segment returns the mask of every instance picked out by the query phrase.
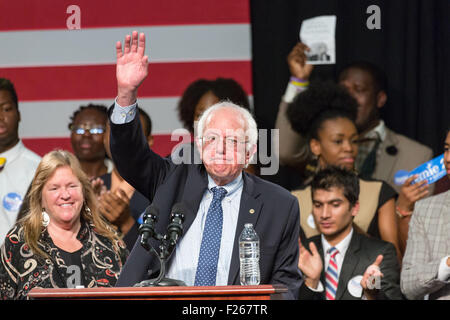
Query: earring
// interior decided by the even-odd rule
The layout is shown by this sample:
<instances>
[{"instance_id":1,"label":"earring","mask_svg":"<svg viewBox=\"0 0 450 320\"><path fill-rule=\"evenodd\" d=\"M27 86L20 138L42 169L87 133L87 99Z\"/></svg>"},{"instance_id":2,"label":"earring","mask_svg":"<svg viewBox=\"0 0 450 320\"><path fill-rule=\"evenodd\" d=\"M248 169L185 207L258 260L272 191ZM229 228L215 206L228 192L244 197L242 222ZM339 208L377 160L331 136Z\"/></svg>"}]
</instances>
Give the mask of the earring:
<instances>
[{"instance_id":1,"label":"earring","mask_svg":"<svg viewBox=\"0 0 450 320\"><path fill-rule=\"evenodd\" d=\"M86 205L85 208L87 214L90 215L91 215L91 211L89 207Z\"/></svg>"},{"instance_id":2,"label":"earring","mask_svg":"<svg viewBox=\"0 0 450 320\"><path fill-rule=\"evenodd\" d=\"M45 227L47 227L50 221L50 218L48 214L44 209L42 212L42 225Z\"/></svg>"}]
</instances>

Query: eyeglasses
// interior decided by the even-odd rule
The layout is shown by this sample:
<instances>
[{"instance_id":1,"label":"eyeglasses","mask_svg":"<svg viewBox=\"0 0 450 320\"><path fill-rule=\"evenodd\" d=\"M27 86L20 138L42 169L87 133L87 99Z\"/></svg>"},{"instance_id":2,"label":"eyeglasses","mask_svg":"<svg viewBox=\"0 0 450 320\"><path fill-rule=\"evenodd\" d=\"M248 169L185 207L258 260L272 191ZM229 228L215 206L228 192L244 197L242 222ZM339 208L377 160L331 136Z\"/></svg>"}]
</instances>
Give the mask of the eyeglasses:
<instances>
[{"instance_id":1,"label":"eyeglasses","mask_svg":"<svg viewBox=\"0 0 450 320\"><path fill-rule=\"evenodd\" d=\"M73 132L78 135L82 135L86 133L87 130L91 135L103 134L105 130L105 128L101 126L96 126L94 127L76 127L72 129Z\"/></svg>"},{"instance_id":2,"label":"eyeglasses","mask_svg":"<svg viewBox=\"0 0 450 320\"><path fill-rule=\"evenodd\" d=\"M215 147L221 141L225 141L225 145L227 149L236 149L240 145L246 144L248 141L243 140L245 139L240 139L236 137L227 137L223 138L217 135L207 135L202 137L203 141L204 144L208 146L213 146Z\"/></svg>"}]
</instances>

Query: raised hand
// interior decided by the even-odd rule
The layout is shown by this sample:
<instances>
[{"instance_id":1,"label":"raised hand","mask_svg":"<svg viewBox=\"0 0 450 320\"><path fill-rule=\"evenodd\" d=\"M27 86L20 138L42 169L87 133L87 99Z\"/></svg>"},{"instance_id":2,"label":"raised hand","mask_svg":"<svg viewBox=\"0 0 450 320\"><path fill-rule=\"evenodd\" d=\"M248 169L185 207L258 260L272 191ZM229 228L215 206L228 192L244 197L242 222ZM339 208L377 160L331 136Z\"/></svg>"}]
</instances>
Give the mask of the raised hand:
<instances>
[{"instance_id":1,"label":"raised hand","mask_svg":"<svg viewBox=\"0 0 450 320\"><path fill-rule=\"evenodd\" d=\"M307 58L305 52L311 50L304 44L299 41L294 47L288 55L287 60L289 68L291 75L299 79L308 80L312 71L314 66L306 63Z\"/></svg>"},{"instance_id":2,"label":"raised hand","mask_svg":"<svg viewBox=\"0 0 450 320\"><path fill-rule=\"evenodd\" d=\"M307 249L300 245L300 252L298 264L299 269L300 269L305 277L305 284L309 287L316 289L320 280L320 276L323 268L322 260L318 251L314 243L310 242L309 246L311 254Z\"/></svg>"},{"instance_id":3,"label":"raised hand","mask_svg":"<svg viewBox=\"0 0 450 320\"><path fill-rule=\"evenodd\" d=\"M384 275L380 270L380 266L383 259L383 255L378 255L374 263L369 266L366 270L361 281L361 285L364 291L365 296L370 300L375 299L377 291L382 288L378 287L381 285L381 279Z\"/></svg>"},{"instance_id":4,"label":"raised hand","mask_svg":"<svg viewBox=\"0 0 450 320\"><path fill-rule=\"evenodd\" d=\"M122 45L119 40L116 44L116 54L117 58L116 71L116 75L118 87L118 94L117 103L122 106L127 106L133 104L136 100L138 87L139 87L148 74L148 56L145 55L145 37L144 33L140 33L139 36L137 31L133 31L131 36L127 35L125 38L123 51L122 49Z\"/></svg>"}]
</instances>

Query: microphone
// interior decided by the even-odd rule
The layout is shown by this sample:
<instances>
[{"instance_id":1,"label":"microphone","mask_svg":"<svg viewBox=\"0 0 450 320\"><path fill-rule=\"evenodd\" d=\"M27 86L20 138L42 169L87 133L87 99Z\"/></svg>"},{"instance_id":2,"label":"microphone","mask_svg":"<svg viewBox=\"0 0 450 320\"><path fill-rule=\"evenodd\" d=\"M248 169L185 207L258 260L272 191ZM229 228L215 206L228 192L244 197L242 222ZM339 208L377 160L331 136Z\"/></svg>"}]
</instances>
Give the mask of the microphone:
<instances>
[{"instance_id":1,"label":"microphone","mask_svg":"<svg viewBox=\"0 0 450 320\"><path fill-rule=\"evenodd\" d=\"M145 210L143 218L143 224L141 224L138 230L139 230L139 234L141 235L141 240L140 242L143 247L147 250L151 249L150 248L148 244L148 239L154 237L155 233L156 235L155 229L155 225L158 219L159 211L155 205L151 204Z\"/></svg>"},{"instance_id":2,"label":"microphone","mask_svg":"<svg viewBox=\"0 0 450 320\"><path fill-rule=\"evenodd\" d=\"M183 203L176 203L172 208L170 218L170 222L167 228L169 239L170 248L169 253L171 250L176 244L178 240L183 234L183 227L182 223L184 222L184 207Z\"/></svg>"}]
</instances>

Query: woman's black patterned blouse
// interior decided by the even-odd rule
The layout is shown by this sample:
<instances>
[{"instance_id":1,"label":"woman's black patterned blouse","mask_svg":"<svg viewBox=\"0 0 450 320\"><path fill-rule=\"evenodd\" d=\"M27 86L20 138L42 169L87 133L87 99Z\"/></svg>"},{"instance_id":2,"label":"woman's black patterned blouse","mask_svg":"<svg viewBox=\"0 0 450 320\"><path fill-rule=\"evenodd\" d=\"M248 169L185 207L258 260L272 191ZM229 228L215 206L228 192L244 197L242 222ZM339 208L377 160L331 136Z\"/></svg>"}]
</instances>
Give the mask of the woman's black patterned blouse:
<instances>
[{"instance_id":1,"label":"woman's black patterned blouse","mask_svg":"<svg viewBox=\"0 0 450 320\"><path fill-rule=\"evenodd\" d=\"M80 286L89 287L111 287L115 285L129 252L122 241L119 242L119 251L115 250L109 239L96 233L94 226L82 221L80 230L76 238L84 245L77 253L79 258L71 261L81 260L81 265L67 265L63 258L68 254L63 255L59 248L55 246L46 229L43 230L39 243L41 249L48 254L51 258L44 258L33 253L24 241L22 226L16 225L7 235L1 247L0 258L0 299L27 299L27 295L32 288L67 288Z\"/></svg>"}]
</instances>

